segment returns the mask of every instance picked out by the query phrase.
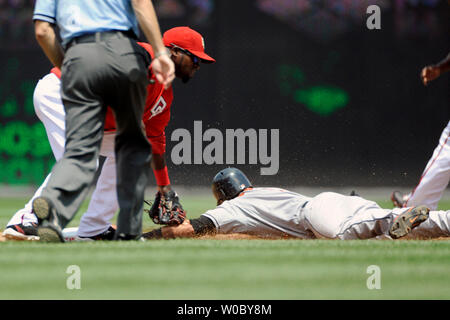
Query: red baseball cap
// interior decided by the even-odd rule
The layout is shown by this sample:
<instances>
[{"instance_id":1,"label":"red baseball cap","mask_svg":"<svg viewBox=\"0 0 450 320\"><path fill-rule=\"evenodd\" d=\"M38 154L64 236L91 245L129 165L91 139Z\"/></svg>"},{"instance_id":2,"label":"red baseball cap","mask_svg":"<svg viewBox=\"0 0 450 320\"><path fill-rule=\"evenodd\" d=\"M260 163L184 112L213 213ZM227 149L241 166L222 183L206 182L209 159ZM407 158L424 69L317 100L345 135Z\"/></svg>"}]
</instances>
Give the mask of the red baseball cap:
<instances>
[{"instance_id":1,"label":"red baseball cap","mask_svg":"<svg viewBox=\"0 0 450 320\"><path fill-rule=\"evenodd\" d=\"M163 41L165 46L170 47L177 46L188 51L199 58L205 63L214 63L216 59L214 59L205 53L205 47L204 40L201 34L192 29L188 27L176 27L171 29L170 29L163 34Z\"/></svg>"}]
</instances>

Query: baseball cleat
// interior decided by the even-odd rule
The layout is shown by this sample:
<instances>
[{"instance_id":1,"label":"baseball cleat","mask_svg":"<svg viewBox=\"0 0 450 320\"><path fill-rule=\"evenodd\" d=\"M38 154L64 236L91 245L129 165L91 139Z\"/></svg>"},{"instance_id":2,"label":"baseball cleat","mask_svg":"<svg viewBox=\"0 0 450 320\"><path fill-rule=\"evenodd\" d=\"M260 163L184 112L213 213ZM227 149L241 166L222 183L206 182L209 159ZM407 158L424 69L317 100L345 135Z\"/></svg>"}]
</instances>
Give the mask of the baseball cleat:
<instances>
[{"instance_id":1,"label":"baseball cleat","mask_svg":"<svg viewBox=\"0 0 450 320\"><path fill-rule=\"evenodd\" d=\"M105 231L104 232L94 236L88 237L84 237L78 236L76 239L76 241L88 241L107 240L113 240L115 235L116 230L113 226L109 226L109 228Z\"/></svg>"},{"instance_id":2,"label":"baseball cleat","mask_svg":"<svg viewBox=\"0 0 450 320\"><path fill-rule=\"evenodd\" d=\"M408 199L408 196L399 191L394 191L391 195L391 200L393 203L395 207L401 208L405 207L406 203Z\"/></svg>"},{"instance_id":3,"label":"baseball cleat","mask_svg":"<svg viewBox=\"0 0 450 320\"><path fill-rule=\"evenodd\" d=\"M38 197L33 200L32 207L34 214L38 217L39 225L37 229L37 234L42 242L65 242L63 234L61 228L57 225L58 218L51 201L45 197Z\"/></svg>"},{"instance_id":4,"label":"baseball cleat","mask_svg":"<svg viewBox=\"0 0 450 320\"><path fill-rule=\"evenodd\" d=\"M393 239L397 239L405 236L410 233L412 229L413 229L428 219L430 209L425 206L420 206L416 207L412 207L407 210L396 217L392 223L389 230L389 234Z\"/></svg>"},{"instance_id":5,"label":"baseball cleat","mask_svg":"<svg viewBox=\"0 0 450 320\"><path fill-rule=\"evenodd\" d=\"M3 236L8 239L13 240L25 240L32 241L39 240L39 236L37 234L37 224L33 223L32 223L28 225L19 224L7 226L3 233Z\"/></svg>"},{"instance_id":6,"label":"baseball cleat","mask_svg":"<svg viewBox=\"0 0 450 320\"><path fill-rule=\"evenodd\" d=\"M48 221L44 221L37 229L37 233L40 239L40 241L45 242L65 242L64 237L62 233L60 228L58 226L51 224Z\"/></svg>"},{"instance_id":7,"label":"baseball cleat","mask_svg":"<svg viewBox=\"0 0 450 320\"><path fill-rule=\"evenodd\" d=\"M34 214L38 217L39 221L45 220L49 218L50 216L51 211L52 207L50 200L44 197L38 197L34 199L32 203L32 207Z\"/></svg>"},{"instance_id":8,"label":"baseball cleat","mask_svg":"<svg viewBox=\"0 0 450 320\"><path fill-rule=\"evenodd\" d=\"M136 240L140 241L141 235L133 235L121 233L119 234L116 233L114 239L112 240L125 241Z\"/></svg>"}]
</instances>

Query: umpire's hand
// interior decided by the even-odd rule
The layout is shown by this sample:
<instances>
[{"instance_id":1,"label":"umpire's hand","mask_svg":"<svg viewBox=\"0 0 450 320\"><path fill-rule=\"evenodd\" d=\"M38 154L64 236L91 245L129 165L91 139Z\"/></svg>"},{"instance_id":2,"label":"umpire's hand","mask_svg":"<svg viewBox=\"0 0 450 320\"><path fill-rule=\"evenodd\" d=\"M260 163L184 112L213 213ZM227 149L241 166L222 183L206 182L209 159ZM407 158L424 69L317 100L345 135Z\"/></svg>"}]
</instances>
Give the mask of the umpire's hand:
<instances>
[{"instance_id":1,"label":"umpire's hand","mask_svg":"<svg viewBox=\"0 0 450 320\"><path fill-rule=\"evenodd\" d=\"M173 62L171 59L169 54L164 52L160 55L156 54L156 58L154 58L151 64L152 70L158 81L164 85L165 89L169 88L171 84L175 77L175 67Z\"/></svg>"}]
</instances>

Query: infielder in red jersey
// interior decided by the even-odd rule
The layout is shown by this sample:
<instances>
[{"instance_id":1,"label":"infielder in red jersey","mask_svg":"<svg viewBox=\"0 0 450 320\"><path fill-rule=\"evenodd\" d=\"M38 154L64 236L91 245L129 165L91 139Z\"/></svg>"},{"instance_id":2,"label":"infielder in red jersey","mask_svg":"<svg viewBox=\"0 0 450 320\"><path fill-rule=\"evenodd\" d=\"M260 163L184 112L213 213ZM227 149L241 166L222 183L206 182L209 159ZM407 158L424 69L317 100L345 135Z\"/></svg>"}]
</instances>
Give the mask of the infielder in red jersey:
<instances>
[{"instance_id":1,"label":"infielder in red jersey","mask_svg":"<svg viewBox=\"0 0 450 320\"><path fill-rule=\"evenodd\" d=\"M105 158L98 181L87 210L83 215L77 233L77 239L113 239L115 231L110 222L118 209L116 190L116 166L114 148L114 141L116 128L113 111L108 107L105 122L105 131L100 152ZM164 195L169 195L179 200L175 192L171 189L169 177L165 159L165 150L166 144L165 129L170 119L170 111L173 98L173 87L165 89L152 73L150 65L149 74L149 83L147 90L146 106L142 120L145 127L146 134L152 147L152 157L151 164L158 187L158 192ZM65 114L60 92L60 82L61 73L59 69L53 68L49 74L39 81L34 93L34 104L36 113L44 125L56 160L60 159L64 151L65 137ZM212 63L216 61L204 52L204 38L197 32L187 27L176 27L165 32L163 36L163 42L170 52L175 66L175 75L185 83L189 81L200 67L200 63ZM31 206L34 199L40 195L48 180L49 175L30 201L11 218L3 234L6 238L14 239L37 240L37 218L32 212ZM154 54L150 45L146 43L139 43L153 58Z\"/></svg>"}]
</instances>

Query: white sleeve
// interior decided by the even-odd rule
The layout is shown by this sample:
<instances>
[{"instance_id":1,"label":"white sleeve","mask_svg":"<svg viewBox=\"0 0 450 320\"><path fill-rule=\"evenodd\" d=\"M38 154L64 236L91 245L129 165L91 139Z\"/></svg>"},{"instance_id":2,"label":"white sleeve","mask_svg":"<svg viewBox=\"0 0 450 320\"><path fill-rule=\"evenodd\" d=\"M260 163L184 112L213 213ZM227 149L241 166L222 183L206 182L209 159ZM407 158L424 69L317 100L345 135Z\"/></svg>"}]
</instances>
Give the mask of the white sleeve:
<instances>
[{"instance_id":1,"label":"white sleeve","mask_svg":"<svg viewBox=\"0 0 450 320\"><path fill-rule=\"evenodd\" d=\"M219 234L240 233L245 232L243 229L243 223L242 218L240 218L232 211L220 206L214 209L209 210L202 215L213 221Z\"/></svg>"}]
</instances>

